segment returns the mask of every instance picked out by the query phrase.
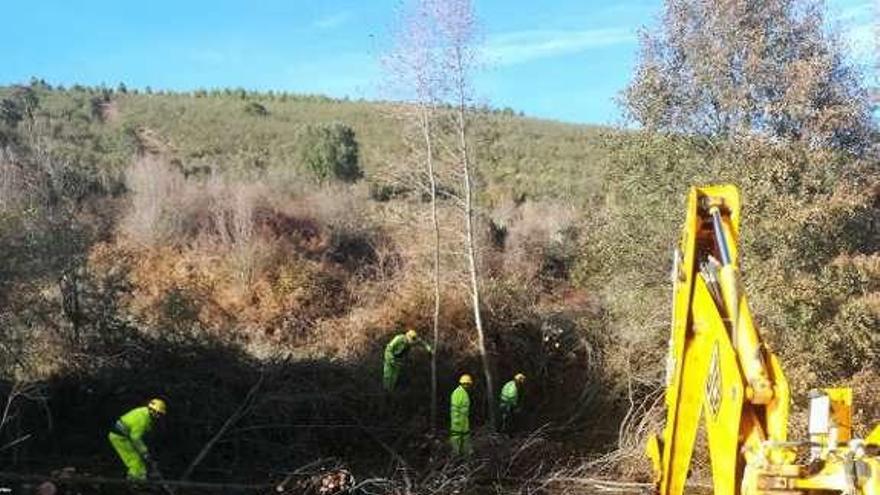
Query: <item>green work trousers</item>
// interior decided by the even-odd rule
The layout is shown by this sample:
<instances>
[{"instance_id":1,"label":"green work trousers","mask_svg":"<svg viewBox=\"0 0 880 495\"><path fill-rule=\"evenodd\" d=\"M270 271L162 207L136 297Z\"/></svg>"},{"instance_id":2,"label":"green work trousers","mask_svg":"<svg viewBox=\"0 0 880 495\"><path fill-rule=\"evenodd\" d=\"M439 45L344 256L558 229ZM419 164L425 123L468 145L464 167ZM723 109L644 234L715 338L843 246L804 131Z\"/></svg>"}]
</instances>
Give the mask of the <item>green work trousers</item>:
<instances>
[{"instance_id":1,"label":"green work trousers","mask_svg":"<svg viewBox=\"0 0 880 495\"><path fill-rule=\"evenodd\" d=\"M147 476L147 468L145 463L141 456L135 449L131 441L127 438L111 431L108 436L109 441L113 447L120 459L127 468L127 478L135 480L145 480Z\"/></svg>"},{"instance_id":2,"label":"green work trousers","mask_svg":"<svg viewBox=\"0 0 880 495\"><path fill-rule=\"evenodd\" d=\"M453 454L456 456L461 456L468 457L472 455L473 451L470 432L463 433L455 432L451 432L449 439Z\"/></svg>"},{"instance_id":3,"label":"green work trousers","mask_svg":"<svg viewBox=\"0 0 880 495\"><path fill-rule=\"evenodd\" d=\"M384 389L388 392L392 392L395 390L401 370L401 364L390 360L385 360L383 367L383 383Z\"/></svg>"},{"instance_id":4,"label":"green work trousers","mask_svg":"<svg viewBox=\"0 0 880 495\"><path fill-rule=\"evenodd\" d=\"M499 426L499 431L503 433L509 433L512 429L513 425L514 409L515 409L513 405L506 402L502 402L499 407L501 419Z\"/></svg>"}]
</instances>

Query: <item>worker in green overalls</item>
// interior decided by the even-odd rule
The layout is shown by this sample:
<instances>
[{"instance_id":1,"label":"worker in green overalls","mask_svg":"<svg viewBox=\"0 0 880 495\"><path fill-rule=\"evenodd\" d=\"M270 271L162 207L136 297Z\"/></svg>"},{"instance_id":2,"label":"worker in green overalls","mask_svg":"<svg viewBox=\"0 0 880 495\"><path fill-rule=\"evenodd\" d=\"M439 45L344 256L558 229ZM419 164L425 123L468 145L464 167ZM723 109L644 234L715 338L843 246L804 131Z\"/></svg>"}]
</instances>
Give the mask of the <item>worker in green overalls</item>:
<instances>
[{"instance_id":1,"label":"worker in green overalls","mask_svg":"<svg viewBox=\"0 0 880 495\"><path fill-rule=\"evenodd\" d=\"M132 480L141 481L146 479L149 465L152 469L155 464L150 455L149 450L142 439L152 428L155 422L166 414L167 409L166 404L162 399L151 399L146 406L135 408L123 415L114 423L108 436L110 443L127 469L127 477Z\"/></svg>"},{"instance_id":2,"label":"worker in green overalls","mask_svg":"<svg viewBox=\"0 0 880 495\"><path fill-rule=\"evenodd\" d=\"M468 457L473 454L469 423L470 403L470 399L468 391L473 385L473 378L468 374L462 374L459 380L459 386L452 392L450 400L450 426L449 431L450 439L450 443L454 455Z\"/></svg>"},{"instance_id":3,"label":"worker in green overalls","mask_svg":"<svg viewBox=\"0 0 880 495\"><path fill-rule=\"evenodd\" d=\"M383 369L383 386L386 391L390 393L395 391L402 367L411 347L415 344L419 344L429 353L434 352L429 344L420 339L416 331L411 329L403 333L397 334L387 345L384 350Z\"/></svg>"},{"instance_id":4,"label":"worker in green overalls","mask_svg":"<svg viewBox=\"0 0 880 495\"><path fill-rule=\"evenodd\" d=\"M524 385L526 378L523 373L517 373L514 377L503 386L500 394L499 409L501 416L501 421L499 427L500 431L506 433L511 431L513 424L514 415L519 412L521 405L522 388Z\"/></svg>"}]
</instances>

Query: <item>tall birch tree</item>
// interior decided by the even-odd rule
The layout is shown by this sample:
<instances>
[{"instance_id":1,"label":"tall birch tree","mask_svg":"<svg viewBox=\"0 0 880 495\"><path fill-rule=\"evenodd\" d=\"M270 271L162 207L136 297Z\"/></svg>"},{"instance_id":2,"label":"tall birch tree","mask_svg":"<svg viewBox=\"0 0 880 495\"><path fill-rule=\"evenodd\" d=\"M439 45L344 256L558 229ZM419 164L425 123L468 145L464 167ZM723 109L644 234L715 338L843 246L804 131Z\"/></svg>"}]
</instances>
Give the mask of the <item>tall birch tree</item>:
<instances>
[{"instance_id":1,"label":"tall birch tree","mask_svg":"<svg viewBox=\"0 0 880 495\"><path fill-rule=\"evenodd\" d=\"M477 20L472 0L433 0L433 9L442 48L442 67L449 80L448 100L454 108L453 128L455 133L453 150L454 160L458 167L462 183L465 255L468 268L470 292L475 325L486 387L486 398L491 423L495 425L494 387L485 332L481 312L481 299L478 254L478 240L475 229L475 200L476 186L474 182L476 163L468 142L473 104L472 82L478 65L477 51L478 47Z\"/></svg>"},{"instance_id":2,"label":"tall birch tree","mask_svg":"<svg viewBox=\"0 0 880 495\"><path fill-rule=\"evenodd\" d=\"M432 236L433 290L432 338L434 352L431 357L431 393L430 420L432 429L437 427L438 380L437 353L440 344L441 272L441 233L438 212L435 129L438 107L441 102L445 88L443 76L439 69L435 25L431 0L416 0L402 9L392 51L385 57L384 63L397 92L401 92L407 106L405 113L418 130L418 142L414 144L421 149L420 159L430 200L430 211Z\"/></svg>"}]
</instances>

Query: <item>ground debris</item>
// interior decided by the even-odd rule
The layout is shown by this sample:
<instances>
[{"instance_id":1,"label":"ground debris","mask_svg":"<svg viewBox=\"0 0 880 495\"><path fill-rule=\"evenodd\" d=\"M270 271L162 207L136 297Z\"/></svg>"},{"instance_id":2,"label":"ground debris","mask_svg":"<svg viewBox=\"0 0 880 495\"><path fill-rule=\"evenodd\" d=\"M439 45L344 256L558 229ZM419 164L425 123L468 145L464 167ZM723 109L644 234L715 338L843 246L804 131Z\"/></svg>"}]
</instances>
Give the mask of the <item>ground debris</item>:
<instances>
[{"instance_id":1,"label":"ground debris","mask_svg":"<svg viewBox=\"0 0 880 495\"><path fill-rule=\"evenodd\" d=\"M291 473L280 483L275 486L275 494L322 495L334 495L349 492L355 485L355 478L347 468L337 465L330 466L326 465L306 466Z\"/></svg>"}]
</instances>

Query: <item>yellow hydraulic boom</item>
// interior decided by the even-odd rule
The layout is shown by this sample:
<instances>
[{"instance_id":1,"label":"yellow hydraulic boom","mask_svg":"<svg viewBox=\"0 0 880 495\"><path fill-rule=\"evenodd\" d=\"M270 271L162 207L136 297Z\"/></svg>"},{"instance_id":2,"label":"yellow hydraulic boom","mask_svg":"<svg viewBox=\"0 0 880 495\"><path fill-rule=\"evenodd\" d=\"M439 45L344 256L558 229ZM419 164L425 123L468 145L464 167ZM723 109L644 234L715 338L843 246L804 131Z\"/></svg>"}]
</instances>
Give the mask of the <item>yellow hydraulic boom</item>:
<instances>
[{"instance_id":1,"label":"yellow hydraulic boom","mask_svg":"<svg viewBox=\"0 0 880 495\"><path fill-rule=\"evenodd\" d=\"M673 261L673 313L667 365L666 422L662 437L652 436L645 448L654 465L658 495L683 495L701 415L705 421L715 495L797 494L818 491L840 492L849 495L880 495L880 459L876 453L880 427L865 440L852 439L850 422L852 397L848 389L817 390L811 395L810 440L790 443L787 438L789 403L789 387L777 356L764 344L753 323L740 278L737 247L740 234L740 195L735 185L691 188L682 236ZM798 450L809 451L808 461L796 463Z\"/></svg>"}]
</instances>

